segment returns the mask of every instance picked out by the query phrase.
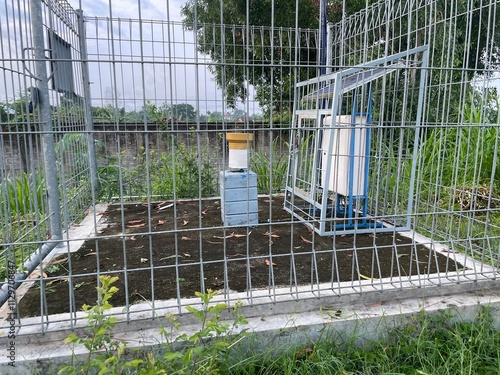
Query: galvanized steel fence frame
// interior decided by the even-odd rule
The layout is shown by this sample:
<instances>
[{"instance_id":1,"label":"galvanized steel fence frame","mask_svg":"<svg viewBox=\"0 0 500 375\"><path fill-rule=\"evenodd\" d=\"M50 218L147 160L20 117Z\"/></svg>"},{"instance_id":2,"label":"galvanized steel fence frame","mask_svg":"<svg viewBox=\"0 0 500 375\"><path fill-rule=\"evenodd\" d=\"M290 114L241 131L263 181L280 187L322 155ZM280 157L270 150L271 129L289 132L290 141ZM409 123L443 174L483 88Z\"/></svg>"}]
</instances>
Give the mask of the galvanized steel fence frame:
<instances>
[{"instance_id":1,"label":"galvanized steel fence frame","mask_svg":"<svg viewBox=\"0 0 500 375\"><path fill-rule=\"evenodd\" d=\"M18 98L18 94L35 85L39 93L39 128L35 133L41 137L46 196L34 205L47 208L34 221L37 240L7 237L9 217L3 215L3 254L6 263L18 243L31 248L16 259L16 284L39 284L40 318L24 318L16 311L17 326L37 326L42 333L49 328L50 305L46 301L46 285L61 276L53 277L39 260L61 243L62 247L53 251L70 257L78 242L85 239L81 235L71 236L70 226L90 206L90 235L86 240L97 242L108 237L100 236L102 200L111 200L123 209L131 201L145 201L148 206L160 199L151 180L156 156L165 153L173 166L178 162L172 150L178 141L195 150L198 170L213 162L219 170L227 165L227 153L218 135L234 128L258 134L254 147L267 157L270 181L274 181L271 166L290 151L288 127L295 83L318 75L324 65L300 61L301 54L312 54L321 43L319 30L267 26L195 24L187 25L172 19L167 1L164 20L114 18L111 9L106 17L83 17L83 11L75 11L64 1L44 1L18 2L20 9L5 0L6 15L0 17L21 27L14 30L23 41L2 46L4 90L9 98ZM221 256L216 262L223 266L221 297L230 304L240 299L247 303L275 303L284 299L303 300L325 296L364 292L451 285L496 279L500 248L500 200L497 187L499 134L498 109L491 102L489 72L495 65L469 66L471 52L477 60L496 52L498 2L468 0L463 11L457 2L423 1L381 1L329 27L332 43L330 70L335 71L426 44L430 46L427 92L423 104L422 134L416 139L399 135L415 125L398 114L397 102L379 103L380 111L393 117L377 116L373 148L382 160L374 170L380 177L369 189L380 213L394 213L394 196L404 199L405 185L398 183L410 161L415 168L415 203L412 212L400 214L412 224L411 242L427 246L429 265L439 252L450 261L435 274L419 270L411 276L396 271L388 277L380 277L379 248L374 239L372 272L366 276L359 272L358 253L368 250L359 248L337 249L342 235L332 235L330 249L315 249L318 238L312 234L310 250L295 251L293 244L285 255L290 261L290 284L276 285L275 274L284 271L274 266L272 244L266 255L251 256L248 241L245 254L236 260L246 263L246 291L232 292L228 275L227 240L223 240ZM242 84L249 94L240 106L247 114L240 120L226 118L229 108L226 94L211 83L210 71L220 73L223 86L238 73L244 77L259 76L267 66L271 82L283 83L270 89L271 102L283 102L283 106L267 108L268 121L264 130L251 121L248 115L262 110L247 79ZM47 43L55 24L72 36L72 64L78 75L76 111L66 116L61 95L49 87L46 62L58 62L57 56L48 56ZM145 271L150 273L151 302L135 305L128 298L118 314L131 321L136 313L155 318L158 309L168 306L179 311L192 301L181 298L181 278L175 284L177 298L167 302L155 298L155 272L161 268L152 261L153 241L149 242ZM72 328L82 317L75 302L76 284L82 276L97 276L111 273L98 271L76 275L68 262L69 313L50 318L50 322L68 322ZM463 52L463 66L455 67L453 54L460 40L470 41L477 36L487 39L484 49ZM269 263L269 283L263 290L252 286L252 260ZM115 166L118 194L104 197L99 193L100 174ZM340 283L337 259L352 250L352 281ZM295 257L310 256L310 283L297 283ZM188 102L197 114L187 126L167 110ZM198 51L198 40L210 40L223 56L218 63ZM199 291L206 291L202 240L195 242L201 260L191 263L200 270ZM316 265L326 258L331 265L331 281L319 281ZM223 113L215 127L205 126L200 114L210 111ZM126 261L122 269L111 272L123 276L126 296L130 296L135 286L127 284L128 267ZM123 215L121 236L110 236L121 242L126 260L128 235ZM490 22L481 35L471 34L476 18ZM94 107L103 108L107 124L94 122ZM130 177L140 158L146 178ZM203 202L202 181L199 176L194 201ZM379 87L379 98L385 89L402 90L395 81ZM486 160L482 138L487 136L492 157ZM31 58L22 57L18 51L33 44ZM260 48L267 49L270 55L257 57L249 51ZM40 231L46 218L50 221L50 238ZM283 223L297 229L302 224L290 217ZM27 101L22 109L26 124L31 121ZM65 134L75 135L66 149L61 141ZM155 233L148 226L139 234L154 239ZM121 112L133 113L135 117L124 125ZM465 36L457 33L457 22L465 22ZM3 283L4 299L9 297L9 279ZM70 129L52 127L66 119ZM25 71L25 64L33 64L34 77ZM176 190L182 182L174 181L173 203L177 200ZM399 243L391 244L397 264ZM3 178L17 175L4 166ZM265 192L268 196L280 190L270 185ZM173 232L177 242L183 232L178 226ZM178 273L183 266L176 261L171 271ZM423 143L413 158L413 143ZM258 224L272 232L273 222ZM241 229L248 237L253 230L249 225ZM226 236L235 229L220 225ZM9 126L12 117L6 117L1 127ZM75 163L75 155L84 159L84 164ZM4 161L10 151L1 149ZM409 69L403 74L416 75L416 71ZM199 220L199 234L206 230ZM14 40L2 33L1 40ZM23 280L30 272L35 279ZM189 29L198 30L197 39ZM8 137L26 132L10 132ZM68 196L67 188L76 189ZM377 236L376 228L368 235ZM469 108L469 113L456 107Z\"/></svg>"}]
</instances>

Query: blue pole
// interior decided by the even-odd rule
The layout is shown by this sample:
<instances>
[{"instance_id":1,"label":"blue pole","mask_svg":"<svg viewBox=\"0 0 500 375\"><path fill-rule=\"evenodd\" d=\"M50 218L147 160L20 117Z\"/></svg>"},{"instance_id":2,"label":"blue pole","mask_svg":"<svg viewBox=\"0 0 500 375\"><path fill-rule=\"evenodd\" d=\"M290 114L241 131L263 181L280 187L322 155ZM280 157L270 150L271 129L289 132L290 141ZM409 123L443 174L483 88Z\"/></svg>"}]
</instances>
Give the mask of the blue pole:
<instances>
[{"instance_id":1,"label":"blue pole","mask_svg":"<svg viewBox=\"0 0 500 375\"><path fill-rule=\"evenodd\" d=\"M321 35L320 58L320 63L321 67L320 70L320 74L322 75L326 74L326 62L327 50L326 52L327 46L327 29L326 0L322 0L320 4L320 29Z\"/></svg>"}]
</instances>

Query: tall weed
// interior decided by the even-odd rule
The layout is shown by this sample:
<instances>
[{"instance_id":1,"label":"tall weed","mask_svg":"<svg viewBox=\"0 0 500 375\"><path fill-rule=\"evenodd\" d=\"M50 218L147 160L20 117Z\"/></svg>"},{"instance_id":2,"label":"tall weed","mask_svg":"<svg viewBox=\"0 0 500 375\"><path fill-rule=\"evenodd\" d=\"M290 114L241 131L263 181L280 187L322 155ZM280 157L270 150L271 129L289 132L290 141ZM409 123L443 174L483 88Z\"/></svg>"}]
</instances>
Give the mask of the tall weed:
<instances>
[{"instance_id":1,"label":"tall weed","mask_svg":"<svg viewBox=\"0 0 500 375\"><path fill-rule=\"evenodd\" d=\"M216 174L213 161L207 156L209 152L203 152L204 155L199 158L199 153L195 147L187 147L183 142L173 149L172 154L161 153L157 156L151 157L150 177L151 183L151 193L162 198L192 198L213 196L216 191Z\"/></svg>"},{"instance_id":2,"label":"tall weed","mask_svg":"<svg viewBox=\"0 0 500 375\"><path fill-rule=\"evenodd\" d=\"M41 173L28 174L22 171L20 177L10 178L5 178L0 184L0 211L3 217L25 217L36 212L42 213L44 205L45 182Z\"/></svg>"},{"instance_id":3,"label":"tall weed","mask_svg":"<svg viewBox=\"0 0 500 375\"><path fill-rule=\"evenodd\" d=\"M259 193L276 193L285 188L286 180L286 176L288 165L288 152L284 152L280 149L283 147L288 151L288 145L285 141L282 147L281 144L281 138L277 137L272 141L269 153L266 153L262 151L255 152L250 159L250 169L257 174L257 188Z\"/></svg>"},{"instance_id":4,"label":"tall weed","mask_svg":"<svg viewBox=\"0 0 500 375\"><path fill-rule=\"evenodd\" d=\"M123 195L124 199L128 196L134 199L138 197L146 197L148 194L163 199L208 197L216 194L216 173L214 163L208 152L202 151L201 157L196 147L188 147L184 143L172 146L170 151L164 152L150 151L147 159L145 152L138 158L135 166L128 168L119 166L118 157L106 157L106 164L101 164L98 168L101 199L110 201L113 197ZM146 159L150 161L146 166Z\"/></svg>"}]
</instances>

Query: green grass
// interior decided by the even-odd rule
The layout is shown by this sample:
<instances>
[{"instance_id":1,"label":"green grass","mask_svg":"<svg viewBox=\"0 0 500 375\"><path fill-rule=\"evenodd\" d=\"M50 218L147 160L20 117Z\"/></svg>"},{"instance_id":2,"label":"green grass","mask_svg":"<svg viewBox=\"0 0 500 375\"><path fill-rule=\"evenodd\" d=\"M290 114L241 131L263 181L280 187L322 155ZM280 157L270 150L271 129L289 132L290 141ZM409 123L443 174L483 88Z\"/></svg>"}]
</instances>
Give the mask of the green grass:
<instances>
[{"instance_id":1,"label":"green grass","mask_svg":"<svg viewBox=\"0 0 500 375\"><path fill-rule=\"evenodd\" d=\"M326 325L321 339L302 345L287 341L288 350L274 347L264 347L258 335L242 331L234 331L240 326L245 327L248 321L238 312L239 302L230 312L227 304L212 302L216 292L196 293L202 302L201 308L188 307L187 309L199 323L199 330L191 334L174 335L184 330L175 316L167 316L168 326L160 326L159 331L166 339L154 349L132 350L127 348L127 342L114 340L112 335L117 319L105 313L113 306L108 302L118 289L111 285L118 279L102 275L98 289L101 303L94 306L83 306L87 314L88 325L83 335L70 334L65 342L73 346L82 345L88 350L88 356L82 361L75 355L69 365L63 365L58 374L93 374L98 372L104 374L201 374L268 375L319 374L363 375L370 374L404 374L427 375L498 374L500 370L500 331L494 327L495 323L491 308L481 307L474 321L465 321L447 311L430 315L422 311L406 320L406 324L396 327L386 322L378 326L377 339L371 340L359 334L346 337L335 331L335 325ZM227 312L233 318L232 323L220 319ZM276 336L278 342L283 340Z\"/></svg>"},{"instance_id":2,"label":"green grass","mask_svg":"<svg viewBox=\"0 0 500 375\"><path fill-rule=\"evenodd\" d=\"M257 151L253 153L250 159L250 169L257 174L257 186L258 192L262 194L279 192L285 188L289 154L280 150L281 147L288 151L288 144L285 142L280 148L281 138L277 137L272 141L270 149L268 153L260 151Z\"/></svg>"},{"instance_id":3,"label":"green grass","mask_svg":"<svg viewBox=\"0 0 500 375\"><path fill-rule=\"evenodd\" d=\"M3 221L0 236L0 243L13 243L17 241L20 242L9 247L7 251L6 246L0 254L0 279L5 279L7 258L16 262L17 266L21 267L24 262L38 247L34 242L40 241L40 234L44 239L48 227L47 223L42 221L45 217L44 209L45 199L45 185L43 177L41 173L29 174L22 172L19 177L13 178L5 178L0 184L0 214ZM38 224L38 228L33 231L34 224ZM22 244L27 242L33 242L29 244ZM19 240L23 236L22 242Z\"/></svg>"},{"instance_id":4,"label":"green grass","mask_svg":"<svg viewBox=\"0 0 500 375\"><path fill-rule=\"evenodd\" d=\"M216 195L217 189L217 182L215 164L214 160L210 157L208 150L203 150L200 154L196 148L187 146L183 143L170 145L170 151L164 152L150 151L148 156L144 152L135 159L136 165L128 168L120 167L117 157L107 157L98 167L98 174L100 185L100 199L106 201L116 196L131 197L144 197L151 195L159 199L189 198L208 197ZM127 155L125 150L120 158L125 159Z\"/></svg>"},{"instance_id":5,"label":"green grass","mask_svg":"<svg viewBox=\"0 0 500 375\"><path fill-rule=\"evenodd\" d=\"M408 324L388 331L379 341L369 343L359 348L354 339L343 343L331 340L320 341L276 357L270 352L249 357L243 361L232 365L229 373L234 374L346 374L433 374L453 375L460 374L497 374L500 370L500 332L493 328L491 315L484 309L473 322L459 321L453 324L447 315L430 316L422 313Z\"/></svg>"},{"instance_id":6,"label":"green grass","mask_svg":"<svg viewBox=\"0 0 500 375\"><path fill-rule=\"evenodd\" d=\"M500 198L500 166L497 153L500 148L500 112L481 104L482 100L471 94L463 110L461 123L432 127L423 129L418 146L416 160L411 160L412 148L415 140L411 138L402 140L397 128L391 130L391 135L377 142L379 159L372 162L370 181L377 186L371 191L378 199L376 203L384 208L386 214L405 214L408 201L412 166L416 166L415 212L420 215L415 220L415 230L436 240L471 240L478 254L483 251L485 256L479 255L482 261L495 265L499 260L496 255L500 240L500 206L498 202ZM406 159L398 160L398 145L406 145L401 154L407 155ZM470 251L469 245L464 241L455 250ZM492 200L492 205L486 214L489 196ZM391 197L387 203L382 200L385 196ZM498 108L498 101L492 108Z\"/></svg>"},{"instance_id":7,"label":"green grass","mask_svg":"<svg viewBox=\"0 0 500 375\"><path fill-rule=\"evenodd\" d=\"M408 324L388 331L380 340L367 343L362 347L358 346L354 337L344 342L328 339L317 342L277 355L272 349L262 354L250 355L245 359L230 365L226 373L246 375L257 374L376 374L487 374L499 373L500 355L498 349L500 342L500 332L492 327L491 315L486 310L479 314L474 322L459 321L453 324L447 315L430 316L422 313ZM333 331L330 336L335 336Z\"/></svg>"}]
</instances>

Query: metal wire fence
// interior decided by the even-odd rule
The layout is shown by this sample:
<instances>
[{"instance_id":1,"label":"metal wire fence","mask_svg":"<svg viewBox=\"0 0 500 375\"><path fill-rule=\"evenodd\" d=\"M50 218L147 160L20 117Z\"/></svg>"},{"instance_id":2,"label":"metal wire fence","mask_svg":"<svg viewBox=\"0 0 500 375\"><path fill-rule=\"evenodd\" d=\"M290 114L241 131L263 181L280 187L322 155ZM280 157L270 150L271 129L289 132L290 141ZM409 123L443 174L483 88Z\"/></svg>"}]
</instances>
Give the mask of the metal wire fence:
<instances>
[{"instance_id":1,"label":"metal wire fence","mask_svg":"<svg viewBox=\"0 0 500 375\"><path fill-rule=\"evenodd\" d=\"M33 325L45 332L49 322L67 321L72 328L81 317L81 305L95 303L99 275L117 275L119 291L112 302L128 320L138 313L150 317L166 306L180 310L198 290L218 289L226 302L264 303L357 293L398 289L454 285L496 279L500 248L500 224L498 68L499 21L497 0L442 1L438 0L369 2L356 12L344 0L338 22L318 27L319 6L314 2L247 2L241 10L235 2L187 2L180 15L166 2L155 9L159 19L142 18L154 5L140 1L130 16L113 0L105 13L91 5L77 12L65 1L4 1L0 15L1 69L1 202L2 248L1 261L4 297L16 296L15 316L19 327ZM338 79L352 79L352 67L358 65L362 88L354 94L321 96ZM252 133L253 139L241 147L226 144L228 133ZM228 172L233 155L242 155L249 168ZM347 189L334 182L345 160ZM365 116L361 123L334 120L343 116ZM13 283L22 285L16 294L8 293ZM375 72L372 61L380 61L381 72ZM358 148L356 133L366 134ZM341 141L353 146L338 150ZM38 260L50 252L44 263Z\"/></svg>"},{"instance_id":2,"label":"metal wire fence","mask_svg":"<svg viewBox=\"0 0 500 375\"><path fill-rule=\"evenodd\" d=\"M1 29L0 33L2 58L1 103L1 131L2 155L0 207L2 229L1 233L0 270L1 278L6 280L2 287L2 299L6 300L9 294L8 279L15 285L14 274L21 279L36 268L44 257L62 240L62 234L70 225L85 216L84 211L92 203L89 145L94 145L88 132L84 106L89 103L84 99L80 32L83 25L83 19L66 2L4 2L0 15Z\"/></svg>"}]
</instances>

